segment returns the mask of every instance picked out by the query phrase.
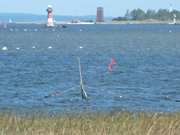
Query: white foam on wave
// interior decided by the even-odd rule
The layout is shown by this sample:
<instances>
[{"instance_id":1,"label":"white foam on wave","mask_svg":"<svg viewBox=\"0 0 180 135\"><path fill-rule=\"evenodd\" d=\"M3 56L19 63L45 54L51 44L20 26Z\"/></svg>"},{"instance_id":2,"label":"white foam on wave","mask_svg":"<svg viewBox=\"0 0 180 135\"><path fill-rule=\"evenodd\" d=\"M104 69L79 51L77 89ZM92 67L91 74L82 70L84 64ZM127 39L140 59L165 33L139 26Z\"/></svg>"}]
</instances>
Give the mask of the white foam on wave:
<instances>
[{"instance_id":1,"label":"white foam on wave","mask_svg":"<svg viewBox=\"0 0 180 135\"><path fill-rule=\"evenodd\" d=\"M3 51L5 51L9 49L5 46L3 47L2 48Z\"/></svg>"},{"instance_id":2,"label":"white foam on wave","mask_svg":"<svg viewBox=\"0 0 180 135\"><path fill-rule=\"evenodd\" d=\"M37 48L35 47L37 46L32 46L33 49Z\"/></svg>"},{"instance_id":3,"label":"white foam on wave","mask_svg":"<svg viewBox=\"0 0 180 135\"><path fill-rule=\"evenodd\" d=\"M34 32L37 32L38 30L39 29L34 29Z\"/></svg>"},{"instance_id":4,"label":"white foam on wave","mask_svg":"<svg viewBox=\"0 0 180 135\"><path fill-rule=\"evenodd\" d=\"M81 49L83 49L83 46L78 47Z\"/></svg>"},{"instance_id":5,"label":"white foam on wave","mask_svg":"<svg viewBox=\"0 0 180 135\"><path fill-rule=\"evenodd\" d=\"M15 28L15 31L18 32L20 30L17 28Z\"/></svg>"},{"instance_id":6,"label":"white foam on wave","mask_svg":"<svg viewBox=\"0 0 180 135\"><path fill-rule=\"evenodd\" d=\"M12 32L15 30L11 28L10 27L9 31Z\"/></svg>"},{"instance_id":7,"label":"white foam on wave","mask_svg":"<svg viewBox=\"0 0 180 135\"><path fill-rule=\"evenodd\" d=\"M20 48L18 47L16 47L16 50L20 50Z\"/></svg>"},{"instance_id":8,"label":"white foam on wave","mask_svg":"<svg viewBox=\"0 0 180 135\"><path fill-rule=\"evenodd\" d=\"M29 30L25 29L24 28L24 32L27 32Z\"/></svg>"},{"instance_id":9,"label":"white foam on wave","mask_svg":"<svg viewBox=\"0 0 180 135\"><path fill-rule=\"evenodd\" d=\"M49 46L48 49L52 49L52 46Z\"/></svg>"}]
</instances>

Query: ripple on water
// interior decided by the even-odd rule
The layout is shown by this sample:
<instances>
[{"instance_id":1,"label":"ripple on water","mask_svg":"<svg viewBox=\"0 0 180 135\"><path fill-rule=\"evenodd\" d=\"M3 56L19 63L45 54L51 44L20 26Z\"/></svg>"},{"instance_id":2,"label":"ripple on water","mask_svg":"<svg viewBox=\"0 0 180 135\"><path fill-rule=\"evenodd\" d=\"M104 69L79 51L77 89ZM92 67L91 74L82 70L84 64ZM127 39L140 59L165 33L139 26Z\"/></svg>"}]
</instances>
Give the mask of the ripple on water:
<instances>
[{"instance_id":1,"label":"ripple on water","mask_svg":"<svg viewBox=\"0 0 180 135\"><path fill-rule=\"evenodd\" d=\"M77 111L110 111L114 110L147 111L177 111L180 107L179 91L180 85L179 79L180 77L180 71L178 67L180 66L180 47L176 44L180 42L179 36L180 32L179 26L171 26L172 34L167 33L170 26L152 25L116 25L68 26L67 29L47 29L40 25L14 25L12 33L11 28L0 30L5 32L0 32L1 45L0 58L0 109L5 108L24 111L39 110L50 112ZM77 57L81 58L82 73L85 87L90 99L88 102L82 100L80 95L79 76ZM109 73L108 68L109 61L113 55L118 63L113 66L113 71ZM77 33L81 28L83 31Z\"/></svg>"}]
</instances>

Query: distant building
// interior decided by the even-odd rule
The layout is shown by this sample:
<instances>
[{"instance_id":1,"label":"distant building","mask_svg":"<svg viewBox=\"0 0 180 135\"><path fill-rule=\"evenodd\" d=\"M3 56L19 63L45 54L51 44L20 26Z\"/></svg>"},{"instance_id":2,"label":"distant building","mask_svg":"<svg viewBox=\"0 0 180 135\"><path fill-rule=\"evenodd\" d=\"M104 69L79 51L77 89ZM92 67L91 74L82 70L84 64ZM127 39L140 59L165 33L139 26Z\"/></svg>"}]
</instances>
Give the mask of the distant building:
<instances>
[{"instance_id":1,"label":"distant building","mask_svg":"<svg viewBox=\"0 0 180 135\"><path fill-rule=\"evenodd\" d=\"M104 22L104 11L103 7L98 7L97 10L96 18L96 22Z\"/></svg>"}]
</instances>

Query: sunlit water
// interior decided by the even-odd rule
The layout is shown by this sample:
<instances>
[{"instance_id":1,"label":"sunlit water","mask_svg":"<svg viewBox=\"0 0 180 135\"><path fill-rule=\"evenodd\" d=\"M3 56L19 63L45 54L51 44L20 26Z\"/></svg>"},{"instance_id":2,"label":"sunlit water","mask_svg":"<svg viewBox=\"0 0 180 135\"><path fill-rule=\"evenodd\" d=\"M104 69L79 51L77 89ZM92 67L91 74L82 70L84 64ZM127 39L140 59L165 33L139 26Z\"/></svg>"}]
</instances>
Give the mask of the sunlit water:
<instances>
[{"instance_id":1,"label":"sunlit water","mask_svg":"<svg viewBox=\"0 0 180 135\"><path fill-rule=\"evenodd\" d=\"M21 112L43 111L51 113L89 111L101 111L106 112L118 110L141 111L154 111L171 112L180 110L180 26L176 25L68 25L67 28L55 28L49 29L39 25L12 25L5 28L0 28L0 111L9 110ZM79 74L77 56L81 59L82 72L86 90L90 100L87 102L81 99L79 84ZM113 66L113 72L108 72L108 64L113 56L116 60L117 64Z\"/></svg>"}]
</instances>

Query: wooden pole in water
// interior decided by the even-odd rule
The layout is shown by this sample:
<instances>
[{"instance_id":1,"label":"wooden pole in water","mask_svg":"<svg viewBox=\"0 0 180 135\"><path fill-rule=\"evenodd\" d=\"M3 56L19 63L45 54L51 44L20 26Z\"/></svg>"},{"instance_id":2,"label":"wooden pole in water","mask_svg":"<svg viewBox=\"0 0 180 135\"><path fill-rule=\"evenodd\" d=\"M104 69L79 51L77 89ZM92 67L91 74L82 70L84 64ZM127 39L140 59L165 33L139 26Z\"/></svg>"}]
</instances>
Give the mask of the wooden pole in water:
<instances>
[{"instance_id":1,"label":"wooden pole in water","mask_svg":"<svg viewBox=\"0 0 180 135\"><path fill-rule=\"evenodd\" d=\"M88 98L86 91L85 91L83 82L82 73L81 67L80 58L78 57L79 70L80 78L80 85L81 95L82 99L83 99L87 100Z\"/></svg>"}]
</instances>

